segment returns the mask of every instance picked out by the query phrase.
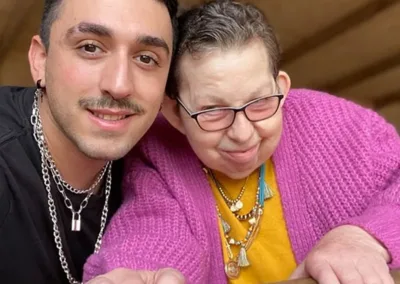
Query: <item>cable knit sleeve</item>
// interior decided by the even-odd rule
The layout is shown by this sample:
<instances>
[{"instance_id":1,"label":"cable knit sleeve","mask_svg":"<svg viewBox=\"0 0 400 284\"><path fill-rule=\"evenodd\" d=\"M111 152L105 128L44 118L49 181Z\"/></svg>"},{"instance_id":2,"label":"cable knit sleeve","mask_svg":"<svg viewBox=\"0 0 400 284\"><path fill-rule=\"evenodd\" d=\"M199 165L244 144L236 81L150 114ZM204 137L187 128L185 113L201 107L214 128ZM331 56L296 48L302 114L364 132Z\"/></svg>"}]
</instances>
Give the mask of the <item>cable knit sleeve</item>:
<instances>
[{"instance_id":1,"label":"cable knit sleeve","mask_svg":"<svg viewBox=\"0 0 400 284\"><path fill-rule=\"evenodd\" d=\"M371 132L369 136L371 167L372 174L374 178L375 186L378 192L362 215L350 219L345 222L346 224L359 226L368 232L381 242L388 250L391 255L392 260L390 264L392 268L400 268L400 139L394 128L386 123L382 118L375 114L371 114L372 118Z\"/></svg>"},{"instance_id":2,"label":"cable knit sleeve","mask_svg":"<svg viewBox=\"0 0 400 284\"><path fill-rule=\"evenodd\" d=\"M161 268L171 267L181 271L190 282L203 283L208 282L203 278L207 275L205 249L191 231L186 215L181 206L168 187L165 181L156 170L138 158L128 166L124 182L124 203L111 220L105 234L100 252L89 257L84 268L84 280L86 281L96 276L121 267L137 270L157 270Z\"/></svg>"}]
</instances>

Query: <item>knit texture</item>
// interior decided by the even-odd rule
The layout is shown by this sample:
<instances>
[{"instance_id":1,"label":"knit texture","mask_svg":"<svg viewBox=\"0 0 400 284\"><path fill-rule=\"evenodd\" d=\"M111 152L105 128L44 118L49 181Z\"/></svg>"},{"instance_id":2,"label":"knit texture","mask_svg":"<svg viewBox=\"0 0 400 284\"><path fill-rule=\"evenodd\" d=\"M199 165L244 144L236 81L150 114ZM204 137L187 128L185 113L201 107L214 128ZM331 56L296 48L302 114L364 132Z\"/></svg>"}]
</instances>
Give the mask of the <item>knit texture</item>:
<instances>
[{"instance_id":1,"label":"knit texture","mask_svg":"<svg viewBox=\"0 0 400 284\"><path fill-rule=\"evenodd\" d=\"M302 261L313 246L331 229L344 224L360 226L381 241L388 249L392 257L391 268L400 267L400 139L394 128L375 113L345 100L320 92L303 89L291 90L284 106L284 128L280 143L273 156L276 175L291 244L297 263ZM126 158L126 173L123 188L124 200L123 204L110 223L105 234L100 252L90 257L86 263L84 279L88 280L95 276L120 267L144 270L154 270L166 267L176 268L186 276L189 283L226 283L220 238L214 197L200 163L185 139L160 116L141 142Z\"/></svg>"}]
</instances>

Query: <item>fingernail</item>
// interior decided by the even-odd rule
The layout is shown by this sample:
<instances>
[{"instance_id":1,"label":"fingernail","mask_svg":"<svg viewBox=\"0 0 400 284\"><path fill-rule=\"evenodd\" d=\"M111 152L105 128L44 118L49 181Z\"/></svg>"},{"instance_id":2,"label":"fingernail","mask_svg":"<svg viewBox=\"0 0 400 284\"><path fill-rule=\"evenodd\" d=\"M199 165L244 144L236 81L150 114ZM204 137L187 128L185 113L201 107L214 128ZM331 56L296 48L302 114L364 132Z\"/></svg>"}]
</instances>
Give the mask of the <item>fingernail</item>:
<instances>
[{"instance_id":1,"label":"fingernail","mask_svg":"<svg viewBox=\"0 0 400 284\"><path fill-rule=\"evenodd\" d=\"M183 275L177 271L172 269L166 269L160 271L157 276L156 281L157 284L183 284L185 283L185 279Z\"/></svg>"},{"instance_id":2,"label":"fingernail","mask_svg":"<svg viewBox=\"0 0 400 284\"><path fill-rule=\"evenodd\" d=\"M113 284L115 283L107 278L103 277L97 277L99 278L95 278L86 283L87 284Z\"/></svg>"}]
</instances>

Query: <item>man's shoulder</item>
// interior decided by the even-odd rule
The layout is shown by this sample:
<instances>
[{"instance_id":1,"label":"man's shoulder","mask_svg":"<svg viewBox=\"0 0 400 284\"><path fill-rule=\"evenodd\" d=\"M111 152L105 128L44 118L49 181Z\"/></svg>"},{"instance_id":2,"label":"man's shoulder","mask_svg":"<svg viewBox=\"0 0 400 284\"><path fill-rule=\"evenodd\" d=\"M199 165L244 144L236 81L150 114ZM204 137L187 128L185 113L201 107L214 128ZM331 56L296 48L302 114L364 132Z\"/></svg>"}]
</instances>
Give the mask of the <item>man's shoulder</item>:
<instances>
[{"instance_id":1,"label":"man's shoulder","mask_svg":"<svg viewBox=\"0 0 400 284\"><path fill-rule=\"evenodd\" d=\"M30 127L30 117L34 94L35 90L34 88L16 87L0 86L0 145L9 140L15 137L20 135L25 129Z\"/></svg>"}]
</instances>

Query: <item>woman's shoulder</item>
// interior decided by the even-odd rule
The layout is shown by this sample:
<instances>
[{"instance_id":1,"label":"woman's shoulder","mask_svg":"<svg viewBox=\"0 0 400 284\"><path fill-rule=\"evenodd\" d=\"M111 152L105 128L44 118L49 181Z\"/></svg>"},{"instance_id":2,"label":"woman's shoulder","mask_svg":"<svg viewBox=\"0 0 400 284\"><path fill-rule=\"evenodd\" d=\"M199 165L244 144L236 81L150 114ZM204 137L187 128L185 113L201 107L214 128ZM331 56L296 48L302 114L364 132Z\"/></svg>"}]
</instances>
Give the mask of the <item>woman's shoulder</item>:
<instances>
[{"instance_id":1,"label":"woman's shoulder","mask_svg":"<svg viewBox=\"0 0 400 284\"><path fill-rule=\"evenodd\" d=\"M190 145L185 135L184 135L176 129L166 120L162 114L159 114L154 122L148 131L138 145L141 151L148 153L155 153L160 154L160 152L172 155L175 155L184 152L192 152Z\"/></svg>"},{"instance_id":2,"label":"woman's shoulder","mask_svg":"<svg viewBox=\"0 0 400 284\"><path fill-rule=\"evenodd\" d=\"M298 110L300 109L304 112L312 112L316 115L323 114L331 114L335 116L347 113L351 114L355 112L359 113L363 113L366 115L373 115L376 113L374 111L345 98L332 94L322 91L315 90L311 89L300 88L298 89L291 89L287 98L284 108L286 112L293 112L293 110Z\"/></svg>"},{"instance_id":3,"label":"woman's shoulder","mask_svg":"<svg viewBox=\"0 0 400 284\"><path fill-rule=\"evenodd\" d=\"M366 155L364 150L370 149L372 144L376 143L376 137L379 136L386 141L399 140L395 128L376 112L350 101L323 92L305 89L294 89L290 93L285 103L283 111L284 130L280 145L280 149L290 149L292 154L295 149L303 151L305 150L319 154L331 152L331 156L337 155L339 148L341 152L351 153L359 158Z\"/></svg>"},{"instance_id":4,"label":"woman's shoulder","mask_svg":"<svg viewBox=\"0 0 400 284\"><path fill-rule=\"evenodd\" d=\"M172 166L175 164L182 165L180 164L191 163L197 161L196 155L195 155L188 142L186 137L172 126L169 123L160 113L148 131L140 141L125 158L126 163L131 164L139 159L146 164L158 167L162 164L166 163Z\"/></svg>"},{"instance_id":5,"label":"woman's shoulder","mask_svg":"<svg viewBox=\"0 0 400 284\"><path fill-rule=\"evenodd\" d=\"M171 126L166 119L160 115L143 138L125 158L124 163L124 179L125 191L135 187L137 192L142 190L145 195L150 191L155 192L184 192L185 188L202 187L207 186L207 181L204 176L201 163L192 149L185 136Z\"/></svg>"},{"instance_id":6,"label":"woman's shoulder","mask_svg":"<svg viewBox=\"0 0 400 284\"><path fill-rule=\"evenodd\" d=\"M321 91L306 89L292 89L289 94L283 107L286 123L301 125L307 127L307 125L315 128L316 126L333 130L339 127L342 129L348 127L354 128L355 125L364 128L377 121L390 127L388 123L375 111L366 107L344 98L340 97Z\"/></svg>"}]
</instances>

